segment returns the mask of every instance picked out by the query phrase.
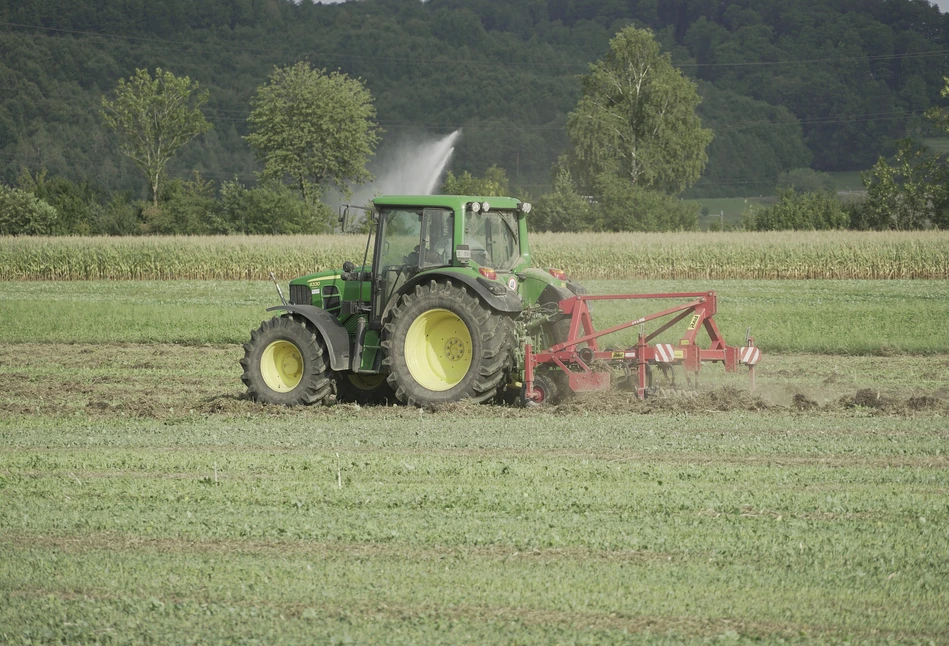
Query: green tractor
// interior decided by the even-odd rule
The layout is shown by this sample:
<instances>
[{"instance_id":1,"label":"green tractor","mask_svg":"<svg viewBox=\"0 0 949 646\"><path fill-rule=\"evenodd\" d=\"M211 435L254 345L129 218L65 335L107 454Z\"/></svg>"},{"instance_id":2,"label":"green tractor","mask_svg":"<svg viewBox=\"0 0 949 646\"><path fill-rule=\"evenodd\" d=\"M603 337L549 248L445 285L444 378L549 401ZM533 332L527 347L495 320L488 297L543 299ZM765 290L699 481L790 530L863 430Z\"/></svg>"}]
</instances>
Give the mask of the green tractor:
<instances>
[{"instance_id":1,"label":"green tractor","mask_svg":"<svg viewBox=\"0 0 949 646\"><path fill-rule=\"evenodd\" d=\"M396 402L423 407L469 399L478 403L515 393L521 386L517 358L524 342L524 326L517 323L525 310L546 306L555 311L557 302L583 291L560 270L532 268L526 220L531 205L509 197L448 196L381 196L374 199L369 213L370 231L362 267L346 261L340 269L315 273L290 281L289 301L268 310L280 310L284 313L262 324L244 347L243 377L250 399L284 405L305 404ZM553 344L563 332L555 317L537 327L544 335L541 344ZM341 218L345 230L349 220L347 211Z\"/></svg>"}]
</instances>

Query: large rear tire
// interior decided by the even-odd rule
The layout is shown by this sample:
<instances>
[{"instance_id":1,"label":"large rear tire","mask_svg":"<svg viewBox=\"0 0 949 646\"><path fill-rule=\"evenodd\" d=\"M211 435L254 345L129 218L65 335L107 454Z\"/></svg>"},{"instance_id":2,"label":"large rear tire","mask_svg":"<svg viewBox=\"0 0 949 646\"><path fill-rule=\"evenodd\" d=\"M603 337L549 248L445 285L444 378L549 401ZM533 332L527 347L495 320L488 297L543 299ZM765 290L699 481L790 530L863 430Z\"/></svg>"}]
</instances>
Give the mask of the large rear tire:
<instances>
[{"instance_id":1,"label":"large rear tire","mask_svg":"<svg viewBox=\"0 0 949 646\"><path fill-rule=\"evenodd\" d=\"M247 396L255 401L289 406L331 403L335 390L335 380L325 361L325 345L321 337L310 329L304 322L295 320L290 315L274 318L261 324L260 328L252 333L250 342L244 345L245 355L240 362L244 370L242 380L247 387Z\"/></svg>"},{"instance_id":2,"label":"large rear tire","mask_svg":"<svg viewBox=\"0 0 949 646\"><path fill-rule=\"evenodd\" d=\"M481 402L494 398L502 381L510 370L515 332L512 318L494 312L464 289L451 284L432 281L427 285L416 286L414 292L403 295L384 328L383 346L387 354L385 361L391 371L388 380L400 402L421 407L459 401L465 399Z\"/></svg>"}]
</instances>

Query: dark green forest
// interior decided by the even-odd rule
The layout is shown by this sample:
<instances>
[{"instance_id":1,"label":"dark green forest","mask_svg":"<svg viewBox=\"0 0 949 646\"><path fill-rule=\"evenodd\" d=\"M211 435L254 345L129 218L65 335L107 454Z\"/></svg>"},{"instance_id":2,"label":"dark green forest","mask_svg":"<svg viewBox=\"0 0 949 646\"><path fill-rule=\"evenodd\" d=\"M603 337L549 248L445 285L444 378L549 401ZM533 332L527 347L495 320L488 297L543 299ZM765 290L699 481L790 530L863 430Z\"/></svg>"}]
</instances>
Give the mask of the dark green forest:
<instances>
[{"instance_id":1,"label":"dark green forest","mask_svg":"<svg viewBox=\"0 0 949 646\"><path fill-rule=\"evenodd\" d=\"M676 65L699 84L702 123L715 132L705 173L688 195L724 196L772 193L779 173L804 166L823 171L863 170L894 151L897 139L930 135L923 112L946 101L939 96L949 69L949 17L924 0L738 0L363 0L327 5L281 0L0 0L0 182L13 185L24 168L85 183L91 191L129 191L132 198L145 198L147 186L139 171L118 152L116 141L99 114L101 97L138 68L164 68L197 81L210 94L205 113L214 128L179 151L170 174L186 179L195 170L214 183L235 180L253 186L259 168L245 140L250 98L274 68L302 60L363 79L373 95L383 135L379 156L397 138L419 134L444 135L463 127L451 169L480 174L494 164L506 170L513 191L536 197L550 190L552 165L566 151L565 116L576 107L580 92L579 75L604 54L613 35L627 24L650 28Z\"/></svg>"}]
</instances>

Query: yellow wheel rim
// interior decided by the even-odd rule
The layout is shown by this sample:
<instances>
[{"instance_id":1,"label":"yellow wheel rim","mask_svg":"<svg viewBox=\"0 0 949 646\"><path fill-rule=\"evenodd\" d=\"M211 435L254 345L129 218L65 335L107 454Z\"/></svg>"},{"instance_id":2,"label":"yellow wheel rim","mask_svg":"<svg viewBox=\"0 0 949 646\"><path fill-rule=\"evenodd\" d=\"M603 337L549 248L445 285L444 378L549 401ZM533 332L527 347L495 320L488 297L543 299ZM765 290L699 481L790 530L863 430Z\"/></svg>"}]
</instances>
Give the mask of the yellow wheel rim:
<instances>
[{"instance_id":1,"label":"yellow wheel rim","mask_svg":"<svg viewBox=\"0 0 949 646\"><path fill-rule=\"evenodd\" d=\"M468 327L455 313L445 309L434 309L425 312L415 319L408 330L405 343L405 359L410 373L417 383L431 391L445 391L455 386L467 375L472 363L472 339Z\"/></svg>"},{"instance_id":2,"label":"yellow wheel rim","mask_svg":"<svg viewBox=\"0 0 949 646\"><path fill-rule=\"evenodd\" d=\"M289 392L298 386L302 379L304 366L303 356L298 347L291 342L282 340L271 343L263 352L260 362L260 371L266 385L271 389L277 392Z\"/></svg>"},{"instance_id":3,"label":"yellow wheel rim","mask_svg":"<svg viewBox=\"0 0 949 646\"><path fill-rule=\"evenodd\" d=\"M382 384L386 379L386 375L382 374L372 375L364 375L352 373L348 373L347 376L350 383L359 390L370 391Z\"/></svg>"}]
</instances>

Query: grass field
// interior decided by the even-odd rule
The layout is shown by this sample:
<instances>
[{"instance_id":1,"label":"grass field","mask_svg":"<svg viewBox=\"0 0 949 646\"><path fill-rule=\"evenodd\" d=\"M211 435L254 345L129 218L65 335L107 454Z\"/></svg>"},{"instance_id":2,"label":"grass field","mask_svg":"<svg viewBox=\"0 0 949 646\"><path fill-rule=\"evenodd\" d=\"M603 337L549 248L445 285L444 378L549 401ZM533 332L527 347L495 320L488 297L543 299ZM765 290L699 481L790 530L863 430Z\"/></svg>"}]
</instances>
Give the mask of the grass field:
<instances>
[{"instance_id":1,"label":"grass field","mask_svg":"<svg viewBox=\"0 0 949 646\"><path fill-rule=\"evenodd\" d=\"M838 191L849 192L861 192L866 190L863 180L862 175L864 171L844 171L840 172L828 173L833 179L836 185Z\"/></svg>"},{"instance_id":2,"label":"grass field","mask_svg":"<svg viewBox=\"0 0 949 646\"><path fill-rule=\"evenodd\" d=\"M949 351L946 335L941 334L949 308L949 280L837 281L751 281L591 280L583 283L597 293L644 293L715 290L719 298L718 324L732 344L743 340L749 327L758 343L771 351L840 354L937 353ZM0 325L3 341L222 344L245 343L251 330L271 315L264 310L280 302L272 284L260 281L80 281L66 282L0 282ZM641 305L596 303L596 323L601 329L668 306L654 300ZM632 345L635 341L634 331L612 343Z\"/></svg>"},{"instance_id":3,"label":"grass field","mask_svg":"<svg viewBox=\"0 0 949 646\"><path fill-rule=\"evenodd\" d=\"M740 391L745 375L721 376L712 368L698 397L636 401L627 393L571 400L557 408L537 410L459 404L432 412L400 407L287 409L259 405L241 399L239 345L277 297L264 282L0 282L0 643L101 642L427 643L944 642L949 632L949 451L949 337L939 331L949 305L947 281L724 281L708 283L636 282L636 290L715 288L727 334L743 335L748 320L766 353L755 395ZM626 290L628 282L591 281L594 291ZM603 306L596 311L598 325L620 315Z\"/></svg>"},{"instance_id":4,"label":"grass field","mask_svg":"<svg viewBox=\"0 0 949 646\"><path fill-rule=\"evenodd\" d=\"M698 219L700 228L705 231L719 231L723 228L737 228L741 226L743 213L752 205L758 205L765 206L777 200L772 196L763 196L759 197L711 198L699 198L683 200L686 204L693 205L699 213L704 208L708 210L708 215L699 215Z\"/></svg>"},{"instance_id":5,"label":"grass field","mask_svg":"<svg viewBox=\"0 0 949 646\"><path fill-rule=\"evenodd\" d=\"M924 138L922 143L932 151L939 154L945 154L949 153L949 138L943 137L936 137L932 138Z\"/></svg>"}]
</instances>

